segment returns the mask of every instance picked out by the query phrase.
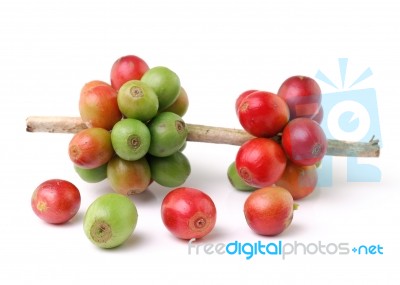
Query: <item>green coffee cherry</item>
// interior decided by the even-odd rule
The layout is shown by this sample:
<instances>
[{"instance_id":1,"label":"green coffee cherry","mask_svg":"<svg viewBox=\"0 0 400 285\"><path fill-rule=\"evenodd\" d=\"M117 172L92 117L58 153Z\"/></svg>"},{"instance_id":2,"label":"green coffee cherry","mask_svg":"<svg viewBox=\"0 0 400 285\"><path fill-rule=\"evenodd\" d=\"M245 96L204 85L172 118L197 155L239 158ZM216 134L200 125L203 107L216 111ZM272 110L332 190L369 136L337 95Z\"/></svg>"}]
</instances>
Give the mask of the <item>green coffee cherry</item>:
<instances>
[{"instance_id":1,"label":"green coffee cherry","mask_svg":"<svg viewBox=\"0 0 400 285\"><path fill-rule=\"evenodd\" d=\"M179 96L180 88L180 80L176 73L166 67L161 66L157 66L150 69L146 71L144 75L142 76L141 81L148 85L154 90L157 95L159 103L159 111L162 111L173 104Z\"/></svg>"},{"instance_id":2,"label":"green coffee cherry","mask_svg":"<svg viewBox=\"0 0 400 285\"><path fill-rule=\"evenodd\" d=\"M117 97L118 106L121 112L125 117L130 118L137 119L144 122L148 121L156 115L159 107L159 103L157 95L153 89L150 86L143 82L138 80L132 80L128 81L120 87Z\"/></svg>"},{"instance_id":3,"label":"green coffee cherry","mask_svg":"<svg viewBox=\"0 0 400 285\"><path fill-rule=\"evenodd\" d=\"M107 163L99 167L91 169L82 168L74 164L74 168L76 172L80 177L83 181L90 183L95 183L100 182L106 179L107 177Z\"/></svg>"},{"instance_id":4,"label":"green coffee cherry","mask_svg":"<svg viewBox=\"0 0 400 285\"><path fill-rule=\"evenodd\" d=\"M189 176L191 171L190 163L186 156L182 153L178 151L171 155L166 157L162 157L148 156L148 159L151 171L152 179L159 184L166 187L177 187L183 184Z\"/></svg>"},{"instance_id":5,"label":"green coffee cherry","mask_svg":"<svg viewBox=\"0 0 400 285\"><path fill-rule=\"evenodd\" d=\"M171 155L183 147L186 141L188 130L186 125L182 118L178 115L174 113L170 112L162 112L152 119L148 125L150 132L151 136L151 140L149 149L149 153L154 156L161 157L165 157Z\"/></svg>"},{"instance_id":6,"label":"green coffee cherry","mask_svg":"<svg viewBox=\"0 0 400 285\"><path fill-rule=\"evenodd\" d=\"M117 155L123 159L131 161L137 160L145 156L150 146L150 141L151 139L150 132L147 126L142 122L140 120L127 118L120 121L115 124L111 132L111 139L112 145Z\"/></svg>"},{"instance_id":7,"label":"green coffee cherry","mask_svg":"<svg viewBox=\"0 0 400 285\"><path fill-rule=\"evenodd\" d=\"M108 193L97 198L88 208L84 217L84 231L89 240L98 247L105 248L114 248L124 243L132 234L137 224L138 214L135 204L126 196L115 193Z\"/></svg>"}]
</instances>

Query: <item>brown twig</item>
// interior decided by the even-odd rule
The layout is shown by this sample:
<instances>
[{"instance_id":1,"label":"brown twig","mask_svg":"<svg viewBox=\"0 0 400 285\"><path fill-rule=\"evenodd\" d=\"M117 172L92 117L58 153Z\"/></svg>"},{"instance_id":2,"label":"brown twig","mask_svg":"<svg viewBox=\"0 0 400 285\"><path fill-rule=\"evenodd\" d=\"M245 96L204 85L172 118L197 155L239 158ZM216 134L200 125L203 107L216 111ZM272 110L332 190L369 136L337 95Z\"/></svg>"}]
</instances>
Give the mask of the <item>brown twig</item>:
<instances>
[{"instance_id":1,"label":"brown twig","mask_svg":"<svg viewBox=\"0 0 400 285\"><path fill-rule=\"evenodd\" d=\"M255 138L243 130L219 127L208 126L192 124L187 124L189 131L187 141L210 143L235 145L239 146L250 139ZM29 132L67 133L76 133L87 128L80 118L76 117L44 116L31 116L26 119L26 130ZM373 138L368 142L352 142L336 140L328 140L328 144L327 155L336 156L361 157L379 157L380 152L379 141Z\"/></svg>"}]
</instances>

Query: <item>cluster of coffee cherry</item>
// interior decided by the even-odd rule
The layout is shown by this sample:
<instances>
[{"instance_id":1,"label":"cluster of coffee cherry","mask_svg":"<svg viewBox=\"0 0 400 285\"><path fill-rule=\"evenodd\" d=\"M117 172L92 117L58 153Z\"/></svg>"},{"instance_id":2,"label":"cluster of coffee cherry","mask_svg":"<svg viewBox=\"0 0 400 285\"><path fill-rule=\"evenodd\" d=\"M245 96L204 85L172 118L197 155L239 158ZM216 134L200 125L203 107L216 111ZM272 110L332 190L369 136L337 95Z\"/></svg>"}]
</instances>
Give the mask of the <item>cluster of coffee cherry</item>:
<instances>
[{"instance_id":1,"label":"cluster of coffee cherry","mask_svg":"<svg viewBox=\"0 0 400 285\"><path fill-rule=\"evenodd\" d=\"M243 128L255 137L242 145L239 149L235 161L228 167L228 176L231 183L237 190L252 190L274 185L283 187L290 192L295 200L303 198L313 192L317 183L317 173L316 168L326 153L327 147L327 140L323 130L320 125L323 118L323 110L321 104L321 92L320 88L315 80L306 76L292 76L282 83L277 93L259 90L249 90L242 93L236 100L236 113Z\"/></svg>"},{"instance_id":2,"label":"cluster of coffee cherry","mask_svg":"<svg viewBox=\"0 0 400 285\"><path fill-rule=\"evenodd\" d=\"M86 124L87 128L74 135L69 144L68 152L75 170L84 181L95 183L107 178L113 190L118 193L126 195L143 192L154 181L166 187L177 187L184 183L189 175L191 170L189 161L181 151L185 146L188 129L182 117L188 109L188 97L177 74L169 68L163 66L149 67L145 61L136 55L127 55L116 60L111 68L110 83L98 80L94 80L86 83L80 91L79 110L82 121Z\"/></svg>"}]
</instances>

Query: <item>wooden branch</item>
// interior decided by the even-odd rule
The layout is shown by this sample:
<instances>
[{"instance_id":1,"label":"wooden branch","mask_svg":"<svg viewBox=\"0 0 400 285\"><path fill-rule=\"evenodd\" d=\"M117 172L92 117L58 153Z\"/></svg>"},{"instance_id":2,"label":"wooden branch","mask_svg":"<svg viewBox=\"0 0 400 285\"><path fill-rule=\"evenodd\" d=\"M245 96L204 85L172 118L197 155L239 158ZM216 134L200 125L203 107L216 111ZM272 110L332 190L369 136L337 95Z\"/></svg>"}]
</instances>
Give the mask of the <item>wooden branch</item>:
<instances>
[{"instance_id":1,"label":"wooden branch","mask_svg":"<svg viewBox=\"0 0 400 285\"><path fill-rule=\"evenodd\" d=\"M188 141L208 143L236 145L239 146L254 137L243 130L227 128L191 124L187 124L189 131L187 139ZM79 117L62 117L58 116L54 117L36 116L31 116L26 119L26 131L31 132L65 133L76 133L87 128L86 126ZM328 144L327 155L336 156L361 157L379 157L380 153L379 140L372 139L368 142L353 142L334 140L328 140Z\"/></svg>"},{"instance_id":2,"label":"wooden branch","mask_svg":"<svg viewBox=\"0 0 400 285\"><path fill-rule=\"evenodd\" d=\"M82 130L88 128L82 121L79 117L74 117L52 116L31 116L26 119L26 132L36 132L59 133L77 133Z\"/></svg>"}]
</instances>

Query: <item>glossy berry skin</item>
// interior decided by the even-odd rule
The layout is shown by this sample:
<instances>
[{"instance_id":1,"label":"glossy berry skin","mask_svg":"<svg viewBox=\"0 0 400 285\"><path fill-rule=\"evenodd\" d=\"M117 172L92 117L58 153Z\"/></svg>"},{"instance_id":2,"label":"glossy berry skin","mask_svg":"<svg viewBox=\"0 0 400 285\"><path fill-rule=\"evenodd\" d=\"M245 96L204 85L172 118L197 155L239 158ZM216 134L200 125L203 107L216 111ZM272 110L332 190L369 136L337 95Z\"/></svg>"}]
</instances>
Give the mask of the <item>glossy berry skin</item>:
<instances>
[{"instance_id":1,"label":"glossy berry skin","mask_svg":"<svg viewBox=\"0 0 400 285\"><path fill-rule=\"evenodd\" d=\"M148 186L151 182L151 171L148 162L145 157L139 159L134 161L128 161L121 158L117 156L114 156L107 165L107 177L110 185L113 190L117 193L125 195L132 195L136 194L141 193L146 190Z\"/></svg>"},{"instance_id":2,"label":"glossy berry skin","mask_svg":"<svg viewBox=\"0 0 400 285\"><path fill-rule=\"evenodd\" d=\"M102 128L88 128L80 131L73 136L69 144L68 149L68 153L70 158L73 163L79 167L89 169L96 168L101 166L105 164L111 159L114 154L114 150L112 146L111 137L110 132Z\"/></svg>"},{"instance_id":3,"label":"glossy berry skin","mask_svg":"<svg viewBox=\"0 0 400 285\"><path fill-rule=\"evenodd\" d=\"M284 100L271 92L261 91L257 91L250 94L242 100L237 110L237 114L242 127L249 133L257 137L272 137L278 134L288 122L289 118L289 108Z\"/></svg>"},{"instance_id":4,"label":"glossy berry skin","mask_svg":"<svg viewBox=\"0 0 400 285\"><path fill-rule=\"evenodd\" d=\"M237 98L235 102L235 109L237 115L238 113L238 111L239 107L244 99L249 95L259 90L251 89L249 90L247 90L241 93Z\"/></svg>"},{"instance_id":5,"label":"glossy berry skin","mask_svg":"<svg viewBox=\"0 0 400 285\"><path fill-rule=\"evenodd\" d=\"M298 118L289 122L283 131L282 136L282 146L289 159L296 164L304 166L314 165L322 160L327 150L327 140L324 132L318 123L311 119L305 118Z\"/></svg>"},{"instance_id":6,"label":"glossy berry skin","mask_svg":"<svg viewBox=\"0 0 400 285\"><path fill-rule=\"evenodd\" d=\"M187 157L182 153L182 152L178 151L173 154L169 156L165 157L157 157L149 155L146 156L150 166L152 179L159 184L165 187L177 187L183 185L183 184L189 176L191 172L191 168L190 163Z\"/></svg>"},{"instance_id":7,"label":"glossy berry skin","mask_svg":"<svg viewBox=\"0 0 400 285\"><path fill-rule=\"evenodd\" d=\"M286 79L281 85L277 93L279 97L285 100L290 110L290 118L291 120L296 118L303 117L311 118L317 114L319 110L321 103L321 90L317 82L313 79L309 77L305 76L293 76Z\"/></svg>"},{"instance_id":8,"label":"glossy berry skin","mask_svg":"<svg viewBox=\"0 0 400 285\"><path fill-rule=\"evenodd\" d=\"M275 236L281 233L291 224L293 217L293 211L295 207L291 194L285 189L281 187L266 187L257 190L251 193L246 200L244 206L244 213L247 224L257 234L265 236Z\"/></svg>"},{"instance_id":9,"label":"glossy berry skin","mask_svg":"<svg viewBox=\"0 0 400 285\"><path fill-rule=\"evenodd\" d=\"M145 72L149 69L148 64L141 58L137 56L133 55L126 55L116 60L112 66L111 71L110 77L111 81L111 84L114 89L118 91L121 86L126 82L132 80L140 80Z\"/></svg>"},{"instance_id":10,"label":"glossy berry skin","mask_svg":"<svg viewBox=\"0 0 400 285\"><path fill-rule=\"evenodd\" d=\"M315 165L307 166L301 166L297 165L290 161L288 161L284 172L280 178L275 184L288 190L291 194L294 200L298 200L306 197L310 195L315 190L318 180L317 169Z\"/></svg>"},{"instance_id":11,"label":"glossy berry skin","mask_svg":"<svg viewBox=\"0 0 400 285\"><path fill-rule=\"evenodd\" d=\"M172 190L166 195L162 202L161 211L162 220L165 226L175 237L186 240L189 240L193 238L199 239L209 234L214 228L216 221L216 208L212 199L205 193L198 189L186 187L180 187Z\"/></svg>"},{"instance_id":12,"label":"glossy berry skin","mask_svg":"<svg viewBox=\"0 0 400 285\"><path fill-rule=\"evenodd\" d=\"M126 160L131 161L137 160L145 156L149 148L151 139L149 131L145 123L139 120L128 118L122 120L115 124L111 132L111 140L113 148L116 154L121 158Z\"/></svg>"},{"instance_id":13,"label":"glossy berry skin","mask_svg":"<svg viewBox=\"0 0 400 285\"><path fill-rule=\"evenodd\" d=\"M136 227L138 219L138 212L136 206L130 198L124 195L113 193L108 193L100 196L91 203L87 209L83 221L83 225L84 233L91 242L98 247L108 249L118 247L127 241L133 233Z\"/></svg>"},{"instance_id":14,"label":"glossy berry skin","mask_svg":"<svg viewBox=\"0 0 400 285\"><path fill-rule=\"evenodd\" d=\"M172 112L161 112L148 123L148 127L150 132L151 138L150 146L148 151L151 155L159 157L165 157L171 155L182 148L185 144L188 132L188 128L183 119L178 115Z\"/></svg>"},{"instance_id":15,"label":"glossy berry skin","mask_svg":"<svg viewBox=\"0 0 400 285\"><path fill-rule=\"evenodd\" d=\"M104 81L98 80L93 80L86 83L85 83L81 90L81 93L85 93L89 91L91 89L98 86L110 86L109 84Z\"/></svg>"},{"instance_id":16,"label":"glossy berry skin","mask_svg":"<svg viewBox=\"0 0 400 285\"><path fill-rule=\"evenodd\" d=\"M120 110L125 117L139 120L143 122L146 122L153 118L157 113L159 105L158 99L156 94L150 86L139 80L129 80L123 84L120 88L118 92L117 99L117 103Z\"/></svg>"},{"instance_id":17,"label":"glossy berry skin","mask_svg":"<svg viewBox=\"0 0 400 285\"><path fill-rule=\"evenodd\" d=\"M68 181L60 179L50 179L40 184L35 190L32 195L31 202L31 206L35 214L41 219L50 224L61 224L65 223L74 217L77 213L80 207L81 202L81 198L79 190L75 185Z\"/></svg>"},{"instance_id":18,"label":"glossy berry skin","mask_svg":"<svg viewBox=\"0 0 400 285\"><path fill-rule=\"evenodd\" d=\"M163 66L157 66L150 69L145 73L140 80L148 85L154 90L157 95L159 103L159 111L163 111L174 103L177 99L179 95L181 86L179 77L175 72L168 68Z\"/></svg>"},{"instance_id":19,"label":"glossy berry skin","mask_svg":"<svg viewBox=\"0 0 400 285\"><path fill-rule=\"evenodd\" d=\"M286 155L282 148L278 143L271 139L265 138L254 138L243 144L239 149L235 160L237 171L241 178L249 185L260 188L272 185L280 178L285 168L287 159L286 160Z\"/></svg>"},{"instance_id":20,"label":"glossy berry skin","mask_svg":"<svg viewBox=\"0 0 400 285\"><path fill-rule=\"evenodd\" d=\"M80 93L79 108L80 116L87 127L99 127L107 130L111 130L115 123L116 123L123 117L119 109L117 101L117 91L105 82L99 81L92 81L85 84Z\"/></svg>"}]
</instances>

